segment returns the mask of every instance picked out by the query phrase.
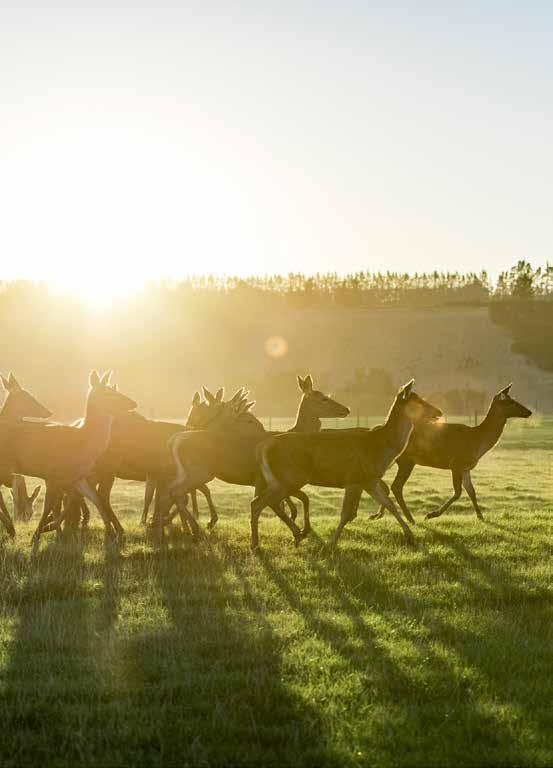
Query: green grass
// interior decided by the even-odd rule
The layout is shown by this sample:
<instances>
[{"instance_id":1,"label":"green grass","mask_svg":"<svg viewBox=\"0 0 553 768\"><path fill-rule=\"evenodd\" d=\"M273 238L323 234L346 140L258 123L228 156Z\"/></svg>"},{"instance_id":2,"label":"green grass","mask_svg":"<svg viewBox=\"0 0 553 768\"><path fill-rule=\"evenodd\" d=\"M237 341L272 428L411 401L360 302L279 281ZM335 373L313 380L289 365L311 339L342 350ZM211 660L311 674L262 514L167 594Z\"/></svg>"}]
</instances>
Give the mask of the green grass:
<instances>
[{"instance_id":1,"label":"green grass","mask_svg":"<svg viewBox=\"0 0 553 768\"><path fill-rule=\"evenodd\" d=\"M219 765L545 766L553 764L553 516L553 432L550 423L511 426L501 447L485 458L473 476L487 522L478 524L465 498L445 517L424 524L420 516L446 498L451 486L447 473L417 468L405 492L418 519L415 548L404 546L399 528L391 519L368 521L375 503L364 499L358 519L346 529L336 555L323 547L338 519L339 493L312 490L314 534L297 551L285 526L267 516L260 521L262 552L254 556L248 548L248 490L216 484L212 488L221 516L217 529L196 545L175 526L166 552L157 551L138 524L142 487L127 482L116 486L115 505L128 532L121 552L105 548L98 518L84 538L59 542L47 535L33 558L29 546L32 525L19 527L17 541L0 543L0 766Z\"/></svg>"}]
</instances>

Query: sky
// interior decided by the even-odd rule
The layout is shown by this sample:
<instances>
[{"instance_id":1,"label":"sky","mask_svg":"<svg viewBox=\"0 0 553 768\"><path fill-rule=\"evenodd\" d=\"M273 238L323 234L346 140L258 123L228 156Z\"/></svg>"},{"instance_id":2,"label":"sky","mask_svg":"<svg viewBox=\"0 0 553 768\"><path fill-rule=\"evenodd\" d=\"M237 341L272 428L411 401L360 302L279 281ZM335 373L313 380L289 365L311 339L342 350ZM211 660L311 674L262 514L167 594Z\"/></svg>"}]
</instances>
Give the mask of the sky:
<instances>
[{"instance_id":1,"label":"sky","mask_svg":"<svg viewBox=\"0 0 553 768\"><path fill-rule=\"evenodd\" d=\"M70 286L86 285L93 292L139 285L146 280L205 272L233 274L374 270L487 270L493 275L524 257L537 265L552 259L553 223L553 4L500 2L268 2L104 1L0 0L0 277L44 278Z\"/></svg>"}]
</instances>

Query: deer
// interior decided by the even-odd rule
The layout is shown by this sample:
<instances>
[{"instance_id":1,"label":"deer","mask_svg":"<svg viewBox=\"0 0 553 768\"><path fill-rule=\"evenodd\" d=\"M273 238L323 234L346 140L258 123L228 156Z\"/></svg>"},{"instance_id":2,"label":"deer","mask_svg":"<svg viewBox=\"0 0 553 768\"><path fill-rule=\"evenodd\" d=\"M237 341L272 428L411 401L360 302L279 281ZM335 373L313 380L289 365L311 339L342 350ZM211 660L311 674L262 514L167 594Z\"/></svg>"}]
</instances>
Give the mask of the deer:
<instances>
[{"instance_id":1,"label":"deer","mask_svg":"<svg viewBox=\"0 0 553 768\"><path fill-rule=\"evenodd\" d=\"M37 544L52 510L56 509L60 496L77 492L91 501L98 510L103 520L107 537L111 538L122 535L123 529L113 512L105 507L99 495L88 480L97 461L109 444L113 419L116 415L133 410L137 405L135 401L110 386L111 371L101 376L95 370L90 373L84 421L81 427L52 424L43 425L29 423L20 425L13 431L11 449L13 454L15 473L43 478L46 482L46 493L42 516L32 538L33 547ZM55 521L59 525L58 515Z\"/></svg>"},{"instance_id":2,"label":"deer","mask_svg":"<svg viewBox=\"0 0 553 768\"><path fill-rule=\"evenodd\" d=\"M422 420L438 419L443 413L414 392L413 379L399 389L384 424L372 430L331 430L313 434L283 434L272 437L260 444L257 449L257 459L260 469L255 496L251 504L251 546L255 550L259 547L258 526L260 514L267 506L277 511L280 502L285 496L295 493L306 484L327 487L345 489L340 521L332 537L331 544L336 546L343 529L355 514L363 489L393 514L409 543L414 541L411 530L387 493L381 478L389 467L402 453L407 445L415 424ZM293 522L278 515L292 532L297 546L305 536Z\"/></svg>"},{"instance_id":3,"label":"deer","mask_svg":"<svg viewBox=\"0 0 553 768\"><path fill-rule=\"evenodd\" d=\"M148 511L155 493L156 477L152 474L148 475L145 471L129 469L126 457L121 455L123 434L132 434L129 442L144 435L137 434L145 429L160 431L165 443L167 435L184 428L177 424L150 420L135 412L130 412L116 418L112 429L110 443L106 452L101 459L90 482L104 497L104 504L111 509L111 490L118 471L125 473L123 479L145 480L145 495L141 524L146 524ZM204 386L205 402L201 398L200 392L195 392L184 429L197 428L220 422L224 424L232 407L245 400L245 392L242 387L228 404L223 401L224 390L220 388L215 396ZM63 516L69 524L75 527L82 516L83 527L87 527L90 514L84 498L73 495L71 504ZM216 514L209 489L205 486L200 489L204 494L210 507L212 514ZM52 530L55 515L53 511L43 530ZM72 426L81 427L83 423L83 418L73 421ZM61 512L62 498L57 501L57 515ZM194 493L193 502L197 509L197 503ZM134 452L141 449L134 445Z\"/></svg>"},{"instance_id":4,"label":"deer","mask_svg":"<svg viewBox=\"0 0 553 768\"><path fill-rule=\"evenodd\" d=\"M0 381L7 395L0 413L0 455L0 485L5 485L12 488L12 495L15 491L17 484L16 475L13 474L13 459L11 445L13 431L25 418L46 419L52 417L52 412L44 406L29 392L20 385L12 372L8 377L0 376ZM4 500L0 492L0 521L4 526L11 537L15 537L15 529ZM34 495L35 499L41 487ZM18 510L16 505L16 516Z\"/></svg>"},{"instance_id":5,"label":"deer","mask_svg":"<svg viewBox=\"0 0 553 768\"><path fill-rule=\"evenodd\" d=\"M111 504L111 492L116 477L123 479L145 481L147 485L142 519L145 520L156 487L163 483L166 472L173 467L167 443L170 436L183 430L201 426L206 429L224 428L235 416L236 409L243 407L246 397L244 388L239 389L230 401L225 402L222 387L214 396L205 388L206 401L202 401L199 393L195 393L185 426L178 424L149 419L136 412L118 413L113 422L109 444L94 466L90 481L96 488L104 507L111 516L115 517ZM47 531L56 526L65 518L74 526L79 520L79 499L73 495L73 503L67 505L60 517L61 499L57 501L58 511L55 524L50 519L45 523ZM217 516L210 492L205 484L200 489L206 497L213 517Z\"/></svg>"},{"instance_id":6,"label":"deer","mask_svg":"<svg viewBox=\"0 0 553 768\"><path fill-rule=\"evenodd\" d=\"M403 489L415 466L419 465L452 471L453 495L437 509L426 514L425 519L439 518L461 496L462 488L466 490L478 519L484 520L478 501L470 473L486 453L499 442L508 419L513 418L529 418L533 412L510 396L511 384L498 391L492 399L487 413L481 423L472 427L464 424L442 423L420 423L415 427L405 450L397 460L398 471L390 487L401 509L410 522L415 522L403 496ZM380 511L372 517L377 518L385 514L382 506Z\"/></svg>"},{"instance_id":7,"label":"deer","mask_svg":"<svg viewBox=\"0 0 553 768\"><path fill-rule=\"evenodd\" d=\"M229 426L234 418L248 411L255 403L247 403L247 391L243 386L236 392L227 404L224 400L224 387L219 388L214 396L206 386L203 387L204 401L197 390L194 395L191 406L183 430L204 429L220 430ZM155 493L156 485L156 476L148 476L146 481L144 505L141 524L146 524L149 509ZM217 522L218 516L208 486L205 484L197 489L202 492L207 502L210 512L209 528ZM197 493L195 489L191 494L194 517L198 519ZM183 427L179 427L177 431L181 431Z\"/></svg>"},{"instance_id":8,"label":"deer","mask_svg":"<svg viewBox=\"0 0 553 768\"><path fill-rule=\"evenodd\" d=\"M190 522L190 516L186 506L186 495L196 487L215 478L234 484L255 486L257 473L256 446L275 433L267 432L261 423L249 412L235 430L217 434L204 431L176 434L168 441L173 458L176 473L168 488L168 495L176 501L183 527L187 522L195 537L200 533L196 521ZM321 418L344 418L350 413L349 409L322 392L314 389L312 377L308 375L304 378L298 376L298 385L302 394L295 422L288 434L300 434L306 431L315 432L321 430ZM286 515L280 503L293 496L302 502L304 510L304 536L310 531L308 496L300 489L290 494L284 494L274 511L282 520L290 522L294 529L299 530L294 520Z\"/></svg>"}]
</instances>

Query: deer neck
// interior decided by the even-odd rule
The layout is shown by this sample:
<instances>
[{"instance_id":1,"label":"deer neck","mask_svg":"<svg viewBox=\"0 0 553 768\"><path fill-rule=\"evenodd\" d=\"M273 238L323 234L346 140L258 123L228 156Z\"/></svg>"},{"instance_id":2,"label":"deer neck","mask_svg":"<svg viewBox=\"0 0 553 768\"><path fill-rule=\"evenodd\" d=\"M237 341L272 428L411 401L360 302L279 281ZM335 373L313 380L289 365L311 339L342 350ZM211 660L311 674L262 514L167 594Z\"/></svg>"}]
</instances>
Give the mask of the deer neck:
<instances>
[{"instance_id":1,"label":"deer neck","mask_svg":"<svg viewBox=\"0 0 553 768\"><path fill-rule=\"evenodd\" d=\"M107 449L111 435L111 431L113 422L113 416L104 409L93 404L88 400L87 405L86 414L81 429L85 432L88 443L101 453Z\"/></svg>"},{"instance_id":2,"label":"deer neck","mask_svg":"<svg viewBox=\"0 0 553 768\"><path fill-rule=\"evenodd\" d=\"M392 409L387 419L380 432L388 449L383 456L386 461L388 466L402 453L406 446L413 430L413 423L400 409Z\"/></svg>"},{"instance_id":3,"label":"deer neck","mask_svg":"<svg viewBox=\"0 0 553 768\"><path fill-rule=\"evenodd\" d=\"M289 431L294 432L314 433L320 431L322 427L322 424L321 420L317 414L313 413L307 404L306 398L302 396L298 409L294 425Z\"/></svg>"},{"instance_id":4,"label":"deer neck","mask_svg":"<svg viewBox=\"0 0 553 768\"><path fill-rule=\"evenodd\" d=\"M482 422L477 426L473 428L480 439L480 455L492 448L499 440L506 424L507 418L494 412L493 406L491 406Z\"/></svg>"},{"instance_id":5,"label":"deer neck","mask_svg":"<svg viewBox=\"0 0 553 768\"><path fill-rule=\"evenodd\" d=\"M18 421L22 419L22 414L18 411L17 404L8 396L5 401L0 411L0 420L7 421Z\"/></svg>"}]
</instances>

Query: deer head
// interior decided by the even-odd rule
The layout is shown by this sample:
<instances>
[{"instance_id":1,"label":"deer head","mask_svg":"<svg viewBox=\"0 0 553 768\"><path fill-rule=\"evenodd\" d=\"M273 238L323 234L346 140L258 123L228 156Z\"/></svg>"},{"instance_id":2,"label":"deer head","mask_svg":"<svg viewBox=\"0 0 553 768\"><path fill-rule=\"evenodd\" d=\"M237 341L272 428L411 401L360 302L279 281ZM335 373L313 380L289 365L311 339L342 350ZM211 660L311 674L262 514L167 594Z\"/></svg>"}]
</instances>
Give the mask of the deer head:
<instances>
[{"instance_id":1,"label":"deer head","mask_svg":"<svg viewBox=\"0 0 553 768\"><path fill-rule=\"evenodd\" d=\"M135 401L118 391L115 385L110 385L111 371L106 372L101 377L95 369L90 373L89 380L89 390L87 400L87 410L92 409L96 411L102 411L113 416L136 409L137 404Z\"/></svg>"},{"instance_id":2,"label":"deer head","mask_svg":"<svg viewBox=\"0 0 553 768\"><path fill-rule=\"evenodd\" d=\"M297 380L299 388L302 393L302 399L300 405L300 411L313 417L320 418L343 418L349 415L350 409L318 390L314 389L311 375L308 375L303 378L298 375Z\"/></svg>"},{"instance_id":3,"label":"deer head","mask_svg":"<svg viewBox=\"0 0 553 768\"><path fill-rule=\"evenodd\" d=\"M224 401L224 388L220 388L214 396L206 387L203 388L206 399L202 400L200 393L195 392L186 422L186 427L190 429L223 428L235 419L238 407L246 398L246 391L243 387L238 390L229 401Z\"/></svg>"},{"instance_id":4,"label":"deer head","mask_svg":"<svg viewBox=\"0 0 553 768\"><path fill-rule=\"evenodd\" d=\"M444 414L441 410L426 401L413 391L414 379L412 379L400 388L396 396L392 410L405 415L413 423L434 421L440 418Z\"/></svg>"},{"instance_id":5,"label":"deer head","mask_svg":"<svg viewBox=\"0 0 553 768\"><path fill-rule=\"evenodd\" d=\"M36 398L26 390L24 390L11 372L7 378L0 375L0 380L7 395L1 414L3 418L11 418L16 420L24 418L34 418L43 419L52 417L52 412L36 400Z\"/></svg>"},{"instance_id":6,"label":"deer head","mask_svg":"<svg viewBox=\"0 0 553 768\"><path fill-rule=\"evenodd\" d=\"M504 419L513 418L527 418L532 415L532 411L511 397L510 392L513 383L510 384L498 392L494 397L490 409L497 415Z\"/></svg>"}]
</instances>

